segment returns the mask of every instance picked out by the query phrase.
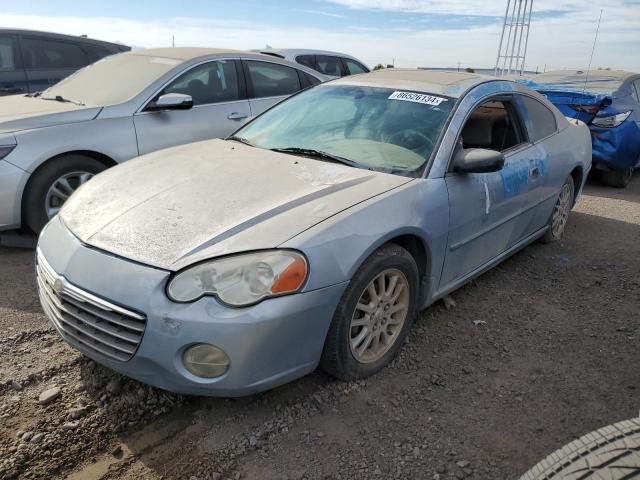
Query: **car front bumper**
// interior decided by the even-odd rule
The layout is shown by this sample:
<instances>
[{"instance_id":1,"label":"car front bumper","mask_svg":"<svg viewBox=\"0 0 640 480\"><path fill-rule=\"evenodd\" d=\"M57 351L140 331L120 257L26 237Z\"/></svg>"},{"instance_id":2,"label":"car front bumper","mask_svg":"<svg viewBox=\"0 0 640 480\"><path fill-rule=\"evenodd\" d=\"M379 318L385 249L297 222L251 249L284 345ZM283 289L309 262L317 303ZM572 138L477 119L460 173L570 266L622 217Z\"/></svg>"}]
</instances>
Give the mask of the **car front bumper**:
<instances>
[{"instance_id":1,"label":"car front bumper","mask_svg":"<svg viewBox=\"0 0 640 480\"><path fill-rule=\"evenodd\" d=\"M20 225L20 203L22 187L24 185L27 173L5 160L0 160L0 231L15 228Z\"/></svg>"},{"instance_id":2,"label":"car front bumper","mask_svg":"<svg viewBox=\"0 0 640 480\"><path fill-rule=\"evenodd\" d=\"M157 387L180 393L215 396L243 396L272 388L312 372L319 362L326 334L336 307L347 283L298 294L270 299L248 308L230 308L222 306L214 298L206 297L190 304L177 304L166 298L165 287L170 272L135 263L83 245L56 216L44 229L39 240L39 254L54 271L72 285L107 301L146 316L146 325L135 354L127 361L114 360L83 344L69 342L75 348L96 361L127 376ZM208 343L224 350L231 360L226 374L213 379L199 378L188 372L181 361L186 347L197 343ZM60 325L47 313L60 333Z\"/></svg>"}]
</instances>

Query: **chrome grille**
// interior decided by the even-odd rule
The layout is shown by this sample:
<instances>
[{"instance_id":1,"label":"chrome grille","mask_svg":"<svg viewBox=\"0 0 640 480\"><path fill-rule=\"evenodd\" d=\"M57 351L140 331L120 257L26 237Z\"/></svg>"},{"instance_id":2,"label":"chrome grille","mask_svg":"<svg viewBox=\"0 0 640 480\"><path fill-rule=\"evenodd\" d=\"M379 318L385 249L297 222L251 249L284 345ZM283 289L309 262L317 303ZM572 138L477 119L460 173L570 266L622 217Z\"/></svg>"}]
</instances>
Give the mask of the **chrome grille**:
<instances>
[{"instance_id":1,"label":"chrome grille","mask_svg":"<svg viewBox=\"0 0 640 480\"><path fill-rule=\"evenodd\" d=\"M142 339L146 323L146 317L142 315L106 301L69 283L63 276L58 275L46 261L38 249L37 256L37 277L40 299L45 312L55 325L61 335L69 344L92 350L113 360L126 361L132 357Z\"/></svg>"}]
</instances>

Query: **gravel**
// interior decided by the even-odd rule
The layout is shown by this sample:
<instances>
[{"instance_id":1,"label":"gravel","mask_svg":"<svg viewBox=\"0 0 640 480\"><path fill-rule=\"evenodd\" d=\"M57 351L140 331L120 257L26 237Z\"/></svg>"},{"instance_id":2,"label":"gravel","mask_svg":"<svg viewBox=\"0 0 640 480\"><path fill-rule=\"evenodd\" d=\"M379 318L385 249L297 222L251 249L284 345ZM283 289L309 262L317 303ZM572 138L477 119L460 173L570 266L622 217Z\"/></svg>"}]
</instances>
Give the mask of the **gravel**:
<instances>
[{"instance_id":1,"label":"gravel","mask_svg":"<svg viewBox=\"0 0 640 480\"><path fill-rule=\"evenodd\" d=\"M551 245L534 244L450 296L449 309L440 302L421 313L397 360L377 375L363 381L339 382L319 372L269 392L242 399L195 398L171 394L121 376L83 357L64 343L42 314L33 288L33 252L0 248L0 326L5 334L0 341L0 478L63 478L72 473L76 478L229 480L274 478L291 479L515 479L543 457L574 438L607 424L638 415L640 317L636 314L640 299L640 177L627 190L619 191L592 184L571 216L564 242Z\"/></svg>"}]
</instances>

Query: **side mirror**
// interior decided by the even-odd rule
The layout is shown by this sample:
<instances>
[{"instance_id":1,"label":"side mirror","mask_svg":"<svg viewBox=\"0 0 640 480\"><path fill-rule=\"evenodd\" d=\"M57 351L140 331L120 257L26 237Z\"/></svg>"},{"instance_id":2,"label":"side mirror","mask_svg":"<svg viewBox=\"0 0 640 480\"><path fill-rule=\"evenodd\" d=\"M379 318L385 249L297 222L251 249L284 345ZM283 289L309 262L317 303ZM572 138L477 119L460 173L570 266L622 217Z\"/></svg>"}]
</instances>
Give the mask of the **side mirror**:
<instances>
[{"instance_id":1,"label":"side mirror","mask_svg":"<svg viewBox=\"0 0 640 480\"><path fill-rule=\"evenodd\" d=\"M187 110L193 108L193 98L189 95L177 93L169 93L161 96L155 101L149 104L146 109L148 111L175 110Z\"/></svg>"},{"instance_id":2,"label":"side mirror","mask_svg":"<svg viewBox=\"0 0 640 480\"><path fill-rule=\"evenodd\" d=\"M475 148L463 149L458 150L453 159L453 171L463 173L483 173L499 171L503 168L505 160L502 153L494 150Z\"/></svg>"}]
</instances>

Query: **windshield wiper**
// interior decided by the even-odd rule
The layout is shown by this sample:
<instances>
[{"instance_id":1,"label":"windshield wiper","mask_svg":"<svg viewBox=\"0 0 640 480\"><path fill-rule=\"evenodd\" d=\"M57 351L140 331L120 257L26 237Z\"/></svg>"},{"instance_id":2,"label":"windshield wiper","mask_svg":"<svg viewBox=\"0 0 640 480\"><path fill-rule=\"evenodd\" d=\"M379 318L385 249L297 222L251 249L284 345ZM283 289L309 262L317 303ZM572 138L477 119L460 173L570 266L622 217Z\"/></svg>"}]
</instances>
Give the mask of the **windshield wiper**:
<instances>
[{"instance_id":1,"label":"windshield wiper","mask_svg":"<svg viewBox=\"0 0 640 480\"><path fill-rule=\"evenodd\" d=\"M358 165L357 162L335 155L322 151L314 149L303 148L295 147L288 147L284 148L273 148L269 150L281 153L288 153L290 154L307 156L331 161L354 167Z\"/></svg>"},{"instance_id":2,"label":"windshield wiper","mask_svg":"<svg viewBox=\"0 0 640 480\"><path fill-rule=\"evenodd\" d=\"M42 95L42 91L36 91L38 92L34 92L26 94L25 97L37 98L38 97Z\"/></svg>"},{"instance_id":3,"label":"windshield wiper","mask_svg":"<svg viewBox=\"0 0 640 480\"><path fill-rule=\"evenodd\" d=\"M52 100L65 103L72 103L79 106L85 106L85 104L81 102L74 100L65 98L59 95L58 95L54 97L42 97L42 100Z\"/></svg>"},{"instance_id":4,"label":"windshield wiper","mask_svg":"<svg viewBox=\"0 0 640 480\"><path fill-rule=\"evenodd\" d=\"M227 140L236 141L244 144L250 146L255 147L255 145L248 140L242 137L234 135L231 135L224 140Z\"/></svg>"}]
</instances>

